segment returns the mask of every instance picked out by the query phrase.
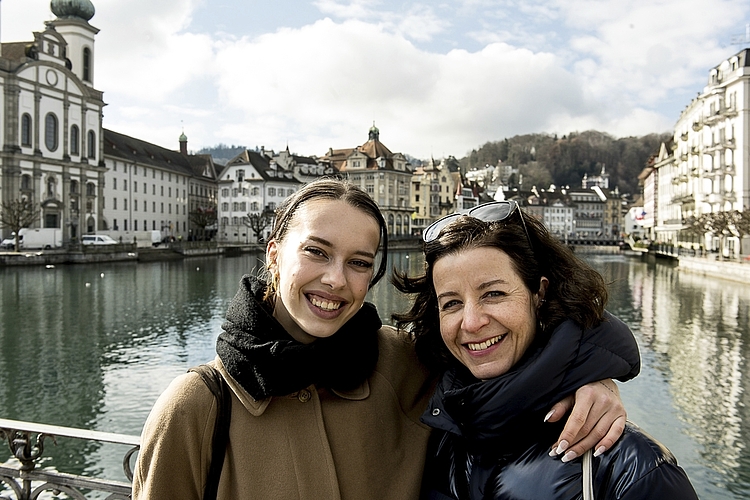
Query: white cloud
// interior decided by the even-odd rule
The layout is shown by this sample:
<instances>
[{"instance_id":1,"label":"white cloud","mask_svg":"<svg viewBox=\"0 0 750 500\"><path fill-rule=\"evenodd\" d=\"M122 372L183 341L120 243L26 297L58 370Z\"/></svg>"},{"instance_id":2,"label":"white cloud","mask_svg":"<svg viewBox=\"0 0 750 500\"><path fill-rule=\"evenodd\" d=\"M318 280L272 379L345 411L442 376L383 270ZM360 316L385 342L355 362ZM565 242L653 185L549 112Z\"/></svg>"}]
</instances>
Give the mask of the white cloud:
<instances>
[{"instance_id":1,"label":"white cloud","mask_svg":"<svg viewBox=\"0 0 750 500\"><path fill-rule=\"evenodd\" d=\"M287 145L300 154L322 154L330 147L352 147L364 142L373 119L381 130L381 138L391 149L421 157L463 154L487 141L527 132L565 132L595 128L615 134L637 135L670 129L675 119L660 108L664 100L701 90L708 70L732 52L720 44L736 21L748 15L750 6L739 0L716 0L709 11L697 0L503 0L457 0L432 4L381 0L318 0L313 4L329 18L311 20L297 28L269 25L262 36L250 37L240 33L208 34L189 31L195 11L206 0L96 0L97 14L91 23L103 30L97 37L96 86L105 92L105 127L174 149L183 124L192 149L221 142L280 149ZM43 30L43 21L52 18L47 0L4 0L3 7L3 39L31 40L31 30ZM479 40L479 49L460 48Z\"/></svg>"}]
</instances>

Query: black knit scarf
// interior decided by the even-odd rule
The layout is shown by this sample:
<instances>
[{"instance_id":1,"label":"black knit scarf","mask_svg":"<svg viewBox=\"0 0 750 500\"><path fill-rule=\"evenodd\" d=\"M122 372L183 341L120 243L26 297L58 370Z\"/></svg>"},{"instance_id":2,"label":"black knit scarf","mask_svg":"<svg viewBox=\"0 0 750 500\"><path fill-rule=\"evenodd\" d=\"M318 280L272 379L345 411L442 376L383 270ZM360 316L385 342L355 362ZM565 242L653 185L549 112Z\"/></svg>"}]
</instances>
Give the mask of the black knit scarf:
<instances>
[{"instance_id":1,"label":"black knit scarf","mask_svg":"<svg viewBox=\"0 0 750 500\"><path fill-rule=\"evenodd\" d=\"M228 372L256 400L272 396L282 396L290 394L313 384L335 389L351 389L361 384L371 373L378 359L377 331L382 325L374 305L367 303L338 331L330 337L318 339L309 344L303 344L293 339L274 317L262 298L266 285L253 276L246 275L241 280L240 287L228 309L222 332L217 341L217 353Z\"/></svg>"}]
</instances>

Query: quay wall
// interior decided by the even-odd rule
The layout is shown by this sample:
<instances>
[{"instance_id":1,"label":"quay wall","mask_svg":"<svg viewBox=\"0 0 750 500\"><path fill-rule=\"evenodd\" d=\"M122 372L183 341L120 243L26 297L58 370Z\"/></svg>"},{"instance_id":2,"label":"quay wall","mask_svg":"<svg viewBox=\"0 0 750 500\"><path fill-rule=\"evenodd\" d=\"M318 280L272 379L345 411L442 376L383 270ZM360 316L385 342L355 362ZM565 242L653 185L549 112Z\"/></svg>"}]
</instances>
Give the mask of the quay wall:
<instances>
[{"instance_id":1,"label":"quay wall","mask_svg":"<svg viewBox=\"0 0 750 500\"><path fill-rule=\"evenodd\" d=\"M678 267L681 271L743 283L750 284L750 263L725 261L696 257L688 257L680 256Z\"/></svg>"}]
</instances>

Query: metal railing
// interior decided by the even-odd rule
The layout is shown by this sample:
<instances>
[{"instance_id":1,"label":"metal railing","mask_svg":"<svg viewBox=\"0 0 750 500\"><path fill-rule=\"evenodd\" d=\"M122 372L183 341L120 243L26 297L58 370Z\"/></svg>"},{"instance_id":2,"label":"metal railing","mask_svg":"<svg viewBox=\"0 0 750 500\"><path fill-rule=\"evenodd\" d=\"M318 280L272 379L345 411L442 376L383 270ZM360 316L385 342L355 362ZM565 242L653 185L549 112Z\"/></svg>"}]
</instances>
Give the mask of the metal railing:
<instances>
[{"instance_id":1,"label":"metal railing","mask_svg":"<svg viewBox=\"0 0 750 500\"><path fill-rule=\"evenodd\" d=\"M65 494L69 499L86 500L83 491L99 492L106 495L105 500L125 500L130 498L131 490L132 472L131 461L140 448L140 437L42 424L0 419L0 438L6 442L12 454L19 462L21 466L10 463L0 463L0 500L34 500L47 491L54 495ZM118 444L129 447L122 460L123 471L129 482L95 478L37 468L44 452L45 440L50 439L55 443L58 437ZM3 483L9 487L14 497L6 497L7 491L3 492Z\"/></svg>"}]
</instances>

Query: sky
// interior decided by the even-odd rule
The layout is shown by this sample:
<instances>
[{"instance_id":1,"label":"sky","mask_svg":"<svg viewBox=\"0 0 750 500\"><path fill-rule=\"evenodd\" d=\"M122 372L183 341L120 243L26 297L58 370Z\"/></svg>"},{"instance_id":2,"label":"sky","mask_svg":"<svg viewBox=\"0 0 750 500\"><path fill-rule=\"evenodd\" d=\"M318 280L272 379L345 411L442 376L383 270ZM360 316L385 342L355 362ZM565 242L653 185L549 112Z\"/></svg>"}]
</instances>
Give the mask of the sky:
<instances>
[{"instance_id":1,"label":"sky","mask_svg":"<svg viewBox=\"0 0 750 500\"><path fill-rule=\"evenodd\" d=\"M620 137L671 131L681 112L706 84L709 70L748 45L732 44L735 38L744 38L750 21L750 2L744 0L452 0L425 2L403 0L92 0L97 12L89 23L101 30L95 39L94 86L105 93L104 127L171 149L179 149L178 137L184 130L191 152L220 143L289 151L302 155L323 155L331 148L349 148L363 144L373 123L379 128L381 141L390 149L421 159L463 156L487 142L528 133L558 134L595 129ZM6 42L29 40L53 17L47 0L0 0L0 40Z\"/></svg>"}]
</instances>

